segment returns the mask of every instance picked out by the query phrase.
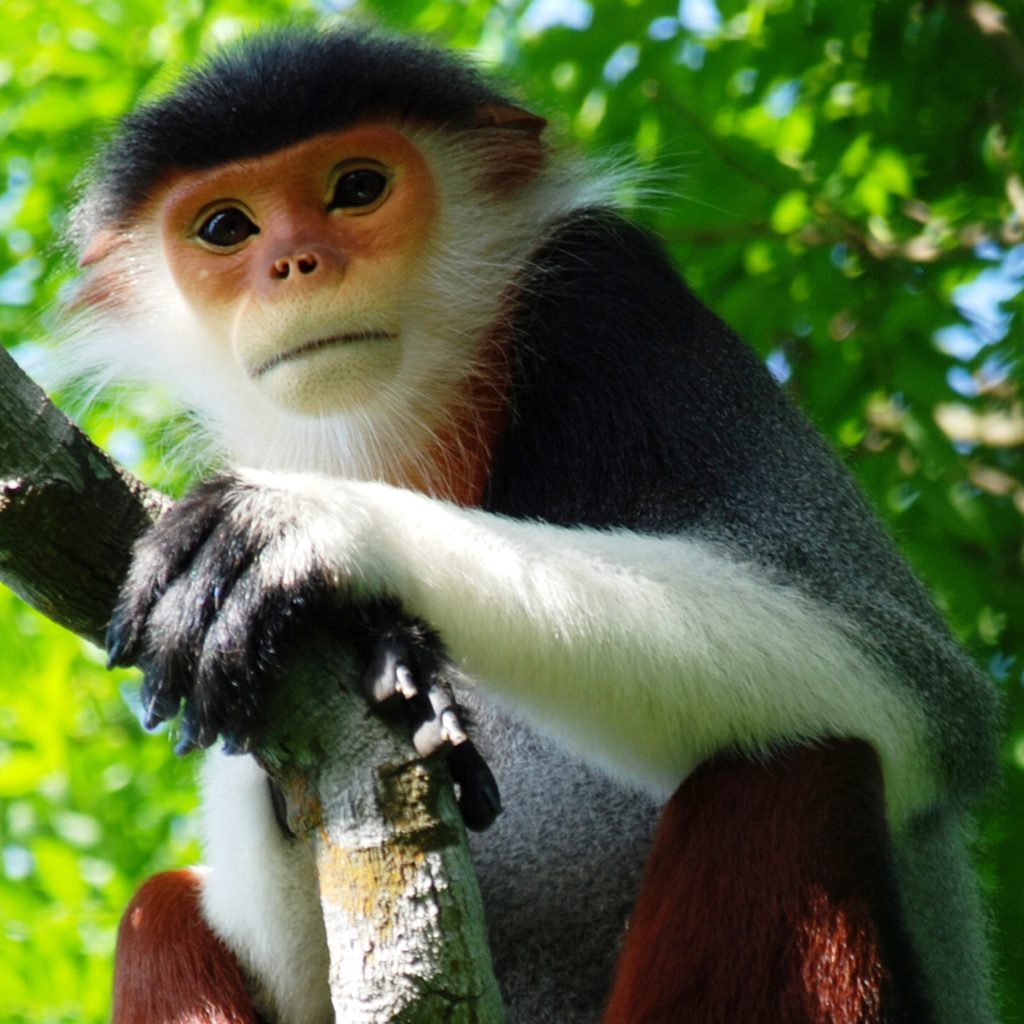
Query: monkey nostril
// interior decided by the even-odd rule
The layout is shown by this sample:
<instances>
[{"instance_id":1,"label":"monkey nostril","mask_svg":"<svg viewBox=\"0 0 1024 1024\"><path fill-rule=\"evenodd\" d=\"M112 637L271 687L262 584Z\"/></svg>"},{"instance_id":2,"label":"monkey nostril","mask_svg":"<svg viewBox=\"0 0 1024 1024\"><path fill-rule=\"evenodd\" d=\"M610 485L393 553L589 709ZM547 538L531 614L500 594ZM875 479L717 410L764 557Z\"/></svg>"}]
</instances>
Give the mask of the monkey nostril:
<instances>
[{"instance_id":1,"label":"monkey nostril","mask_svg":"<svg viewBox=\"0 0 1024 1024\"><path fill-rule=\"evenodd\" d=\"M315 253L306 252L293 256L283 257L274 261L271 267L270 274L273 279L282 280L289 278L294 270L304 275L312 274L319 267L319 260Z\"/></svg>"}]
</instances>

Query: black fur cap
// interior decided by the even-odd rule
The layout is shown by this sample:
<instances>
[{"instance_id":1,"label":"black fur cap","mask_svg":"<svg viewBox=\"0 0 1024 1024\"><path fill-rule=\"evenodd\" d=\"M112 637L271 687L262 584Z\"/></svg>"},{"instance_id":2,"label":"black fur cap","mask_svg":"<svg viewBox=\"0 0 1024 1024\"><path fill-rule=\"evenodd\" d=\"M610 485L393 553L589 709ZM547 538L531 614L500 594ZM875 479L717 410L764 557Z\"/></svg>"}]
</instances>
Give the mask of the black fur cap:
<instances>
[{"instance_id":1,"label":"black fur cap","mask_svg":"<svg viewBox=\"0 0 1024 1024\"><path fill-rule=\"evenodd\" d=\"M384 114L444 125L453 129L470 128L477 104L509 101L472 67L454 55L414 41L387 36L371 30L291 27L265 31L228 46L187 72L171 93L128 114L93 162L90 176L103 221L117 223L129 216L170 168L195 169L268 153L323 132L340 129L363 117Z\"/></svg>"}]
</instances>

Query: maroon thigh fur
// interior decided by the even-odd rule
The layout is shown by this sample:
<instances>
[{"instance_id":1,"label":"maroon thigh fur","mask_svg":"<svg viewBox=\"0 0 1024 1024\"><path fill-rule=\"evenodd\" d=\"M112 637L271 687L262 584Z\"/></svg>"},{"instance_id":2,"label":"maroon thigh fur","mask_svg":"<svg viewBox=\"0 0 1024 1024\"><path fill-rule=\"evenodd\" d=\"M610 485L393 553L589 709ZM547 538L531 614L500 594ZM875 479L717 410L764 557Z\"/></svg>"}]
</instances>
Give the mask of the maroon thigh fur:
<instances>
[{"instance_id":1,"label":"maroon thigh fur","mask_svg":"<svg viewBox=\"0 0 1024 1024\"><path fill-rule=\"evenodd\" d=\"M127 908L118 931L112 1024L260 1024L260 1019L252 1006L238 962L213 933L201 915L199 898L201 883L195 872L183 870L160 874L146 881Z\"/></svg>"},{"instance_id":2,"label":"maroon thigh fur","mask_svg":"<svg viewBox=\"0 0 1024 1024\"><path fill-rule=\"evenodd\" d=\"M604 1024L871 1024L932 1019L919 994L917 971L902 921L885 816L883 784L877 756L865 742L850 740L789 750L760 763L730 755L704 764L680 788L666 807L627 934Z\"/></svg>"}]
</instances>

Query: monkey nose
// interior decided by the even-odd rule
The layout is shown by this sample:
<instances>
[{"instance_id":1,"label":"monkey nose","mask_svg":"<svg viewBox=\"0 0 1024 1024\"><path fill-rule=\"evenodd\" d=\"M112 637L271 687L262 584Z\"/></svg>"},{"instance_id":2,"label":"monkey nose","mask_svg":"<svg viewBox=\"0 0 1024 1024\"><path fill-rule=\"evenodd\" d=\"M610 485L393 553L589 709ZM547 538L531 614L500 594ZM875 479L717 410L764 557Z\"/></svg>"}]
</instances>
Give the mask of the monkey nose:
<instances>
[{"instance_id":1,"label":"monkey nose","mask_svg":"<svg viewBox=\"0 0 1024 1024\"><path fill-rule=\"evenodd\" d=\"M307 278L311 286L325 283L329 280L340 281L345 275L348 260L344 251L333 245L324 243L314 239L301 239L295 238L281 243L265 255L265 261L253 266L257 276L252 285L258 289L269 287L272 292L277 292L280 286L286 284L295 285Z\"/></svg>"},{"instance_id":2,"label":"monkey nose","mask_svg":"<svg viewBox=\"0 0 1024 1024\"><path fill-rule=\"evenodd\" d=\"M272 262L270 269L270 275L273 280L284 280L296 274L307 275L314 273L322 262L317 253L311 250L280 257Z\"/></svg>"}]
</instances>

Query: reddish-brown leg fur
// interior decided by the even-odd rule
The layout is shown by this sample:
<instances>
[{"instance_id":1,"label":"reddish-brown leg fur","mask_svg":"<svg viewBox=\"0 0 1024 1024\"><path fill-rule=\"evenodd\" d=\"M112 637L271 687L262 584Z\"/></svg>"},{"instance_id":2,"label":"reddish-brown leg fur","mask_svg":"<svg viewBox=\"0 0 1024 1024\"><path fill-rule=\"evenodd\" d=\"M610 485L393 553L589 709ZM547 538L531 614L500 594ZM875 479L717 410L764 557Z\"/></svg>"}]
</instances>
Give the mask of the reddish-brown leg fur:
<instances>
[{"instance_id":1,"label":"reddish-brown leg fur","mask_svg":"<svg viewBox=\"0 0 1024 1024\"><path fill-rule=\"evenodd\" d=\"M680 787L665 810L626 938L604 1024L890 1024L901 1021L923 1024L932 1020L901 915L885 817L882 778L877 756L865 742L849 740L788 751L760 764L733 756L706 763Z\"/></svg>"},{"instance_id":2,"label":"reddish-brown leg fur","mask_svg":"<svg viewBox=\"0 0 1024 1024\"><path fill-rule=\"evenodd\" d=\"M262 1024L249 999L241 971L234 957L209 928L200 914L198 877L192 872L184 870L155 875L144 883L125 912L118 931L112 1024Z\"/></svg>"}]
</instances>

